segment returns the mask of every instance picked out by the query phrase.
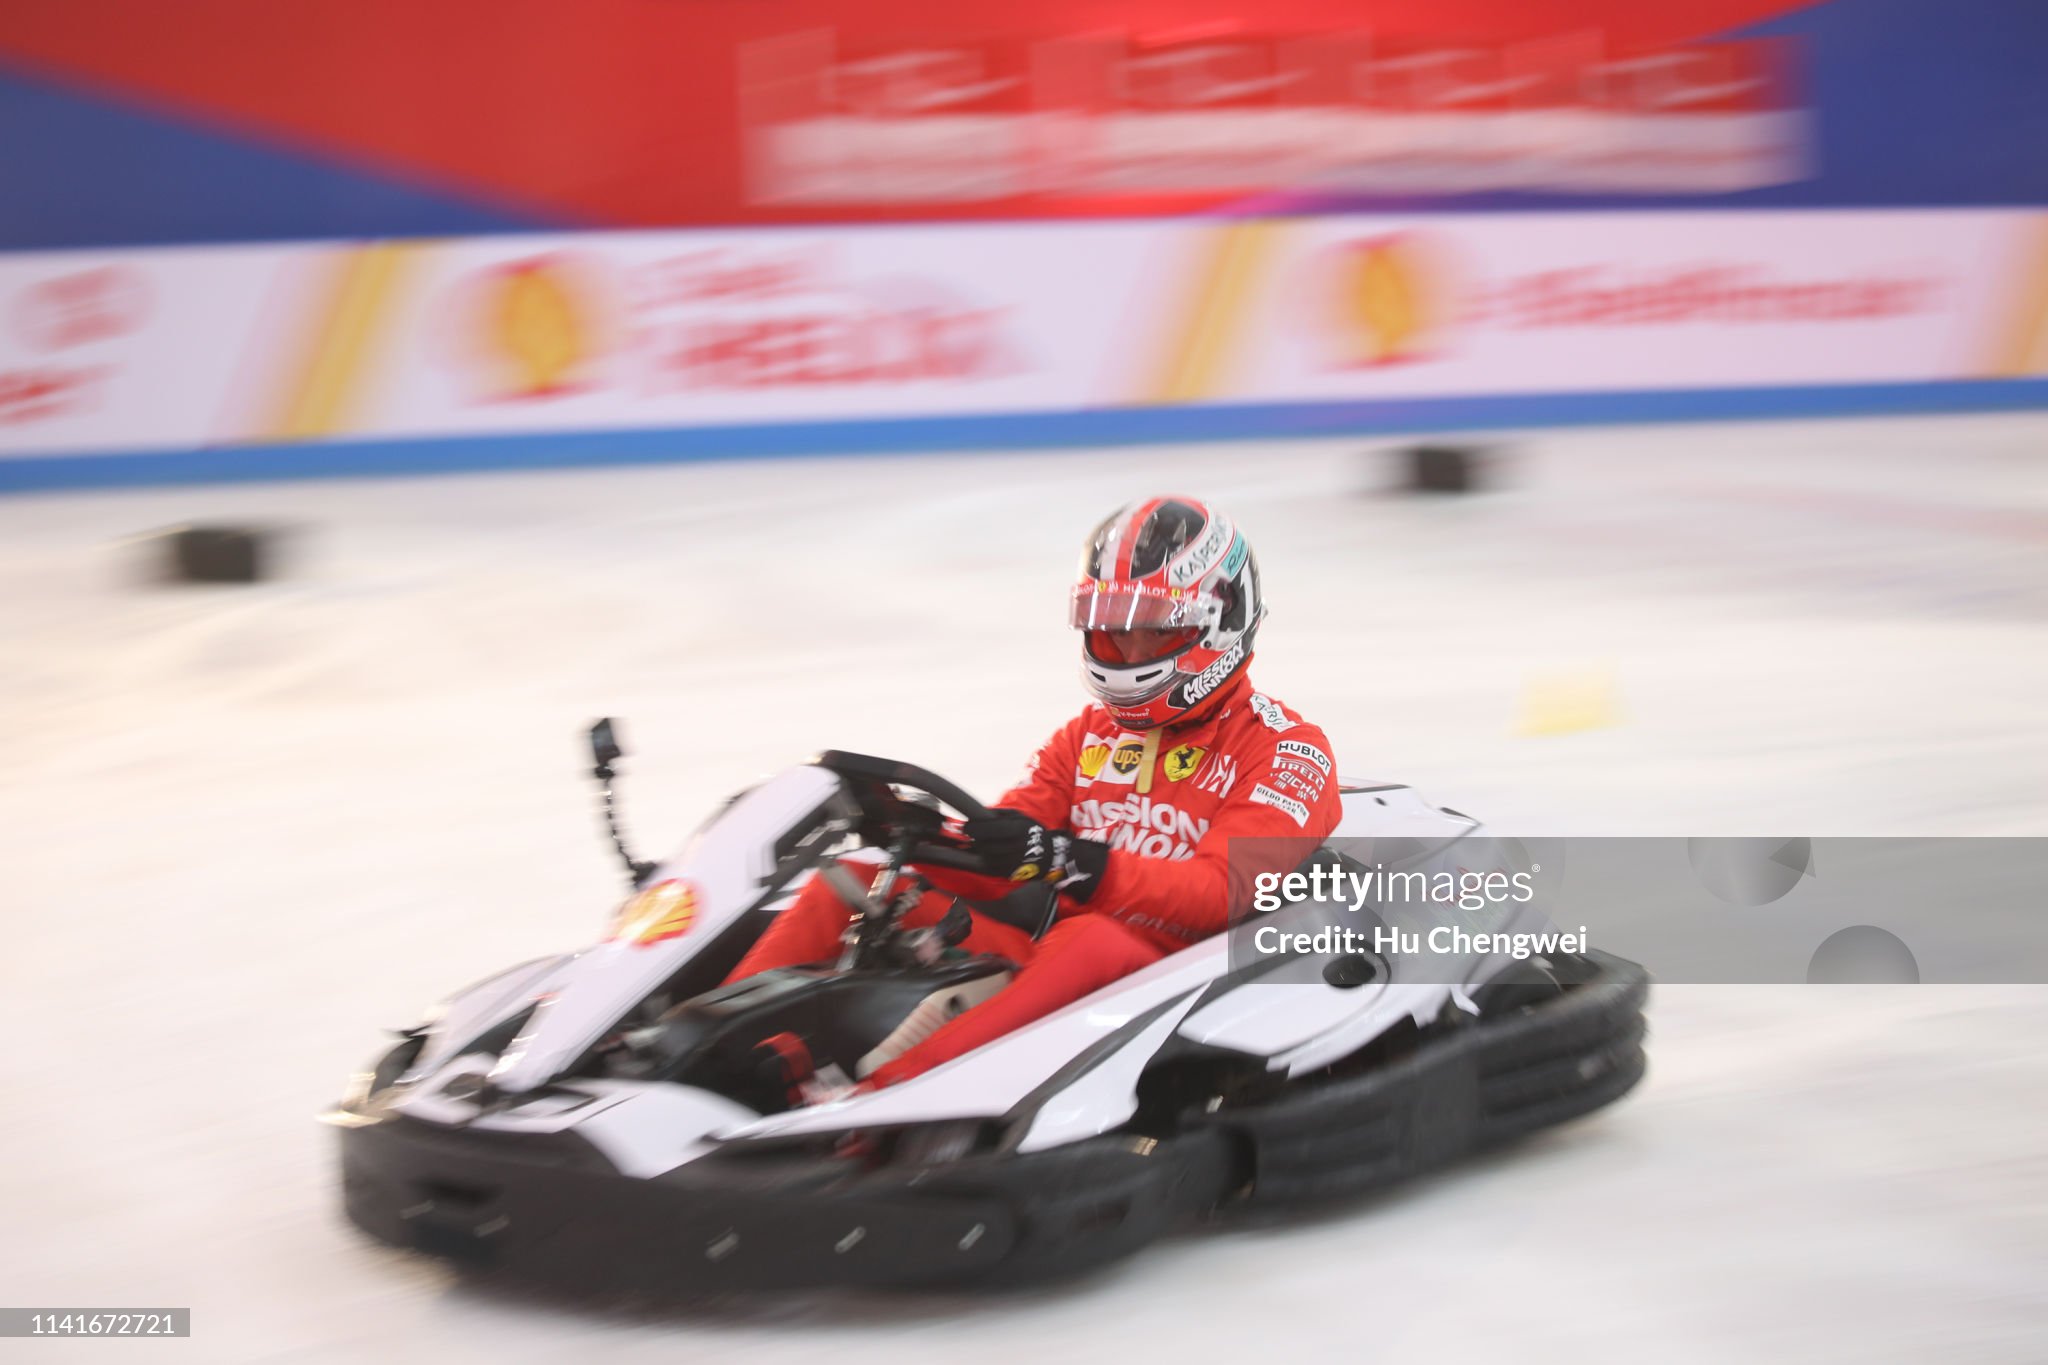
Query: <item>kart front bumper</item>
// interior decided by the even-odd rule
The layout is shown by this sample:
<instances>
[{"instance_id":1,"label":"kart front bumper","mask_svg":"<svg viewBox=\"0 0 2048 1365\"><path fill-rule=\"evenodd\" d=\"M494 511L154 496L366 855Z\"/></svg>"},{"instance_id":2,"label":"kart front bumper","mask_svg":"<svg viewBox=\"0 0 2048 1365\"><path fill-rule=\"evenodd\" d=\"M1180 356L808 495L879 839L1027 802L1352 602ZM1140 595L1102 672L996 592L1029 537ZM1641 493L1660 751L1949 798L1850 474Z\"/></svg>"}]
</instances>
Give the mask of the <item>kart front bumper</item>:
<instances>
[{"instance_id":1,"label":"kart front bumper","mask_svg":"<svg viewBox=\"0 0 2048 1365\"><path fill-rule=\"evenodd\" d=\"M834 1286L962 1284L997 1276L1008 1282L1072 1273L1135 1251L1191 1208L1214 1204L1225 1169L1220 1143L1149 1144L1107 1137L1038 1154L974 1157L934 1168L868 1171L827 1155L772 1160L707 1157L648 1180L623 1176L584 1140L566 1132L537 1140L440 1128L409 1119L352 1117L341 1133L344 1208L355 1225L382 1241L449 1259L463 1268L577 1289L669 1295Z\"/></svg>"}]
</instances>

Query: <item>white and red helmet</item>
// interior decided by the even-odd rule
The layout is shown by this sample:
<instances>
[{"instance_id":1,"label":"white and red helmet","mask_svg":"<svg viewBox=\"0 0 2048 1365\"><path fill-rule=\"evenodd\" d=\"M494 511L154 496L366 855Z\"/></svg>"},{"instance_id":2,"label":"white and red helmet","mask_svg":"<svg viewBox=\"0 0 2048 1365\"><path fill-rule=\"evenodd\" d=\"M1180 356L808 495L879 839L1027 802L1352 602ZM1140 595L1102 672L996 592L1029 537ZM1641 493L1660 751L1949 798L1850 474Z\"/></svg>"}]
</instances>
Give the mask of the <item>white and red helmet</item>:
<instances>
[{"instance_id":1,"label":"white and red helmet","mask_svg":"<svg viewBox=\"0 0 2048 1365\"><path fill-rule=\"evenodd\" d=\"M1186 718L1220 692L1249 665L1256 630L1265 612L1254 555L1230 519L1198 499L1159 496L1128 504L1103 521L1087 539L1071 600L1070 625L1083 632L1083 679L1088 690L1124 728L1141 731Z\"/></svg>"}]
</instances>

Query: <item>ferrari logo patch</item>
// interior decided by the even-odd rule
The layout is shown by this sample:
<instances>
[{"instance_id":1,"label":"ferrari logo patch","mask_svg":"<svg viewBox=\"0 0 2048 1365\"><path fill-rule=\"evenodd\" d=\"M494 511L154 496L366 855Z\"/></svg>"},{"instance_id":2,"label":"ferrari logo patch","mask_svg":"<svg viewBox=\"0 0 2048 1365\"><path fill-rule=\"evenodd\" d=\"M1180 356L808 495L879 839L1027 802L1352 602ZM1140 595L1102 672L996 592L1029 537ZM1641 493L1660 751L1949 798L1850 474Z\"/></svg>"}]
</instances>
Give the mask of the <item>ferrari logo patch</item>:
<instances>
[{"instance_id":1,"label":"ferrari logo patch","mask_svg":"<svg viewBox=\"0 0 2048 1365\"><path fill-rule=\"evenodd\" d=\"M1182 745L1166 752L1163 762L1163 772L1168 780L1177 782L1189 777L1198 770L1206 754L1206 748L1192 745Z\"/></svg>"}]
</instances>

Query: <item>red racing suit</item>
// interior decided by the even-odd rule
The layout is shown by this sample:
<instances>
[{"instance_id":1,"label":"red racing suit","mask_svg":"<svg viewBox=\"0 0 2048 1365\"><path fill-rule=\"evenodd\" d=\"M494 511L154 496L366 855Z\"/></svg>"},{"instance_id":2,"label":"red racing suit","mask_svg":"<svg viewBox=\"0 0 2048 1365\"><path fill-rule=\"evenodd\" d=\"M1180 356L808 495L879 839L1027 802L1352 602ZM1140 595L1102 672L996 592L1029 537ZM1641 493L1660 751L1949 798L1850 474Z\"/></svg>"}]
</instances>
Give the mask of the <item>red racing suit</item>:
<instances>
[{"instance_id":1,"label":"red racing suit","mask_svg":"<svg viewBox=\"0 0 2048 1365\"><path fill-rule=\"evenodd\" d=\"M1034 754L1024 779L992 803L1111 848L1099 881L1083 899L1062 895L1056 924L1036 943L1020 930L978 914L964 948L1011 958L1021 968L1009 986L876 1071L869 1080L886 1085L948 1061L1227 927L1249 907L1258 873L1291 871L1333 831L1341 814L1334 757L1324 732L1240 679L1199 717L1146 734L1124 731L1094 703L1061 728ZM733 980L765 969L824 960L836 951L850 912L821 878L814 878L770 926L732 975ZM958 897L993 900L1013 887L996 879L922 868L935 887L904 920L908 926L935 923Z\"/></svg>"}]
</instances>

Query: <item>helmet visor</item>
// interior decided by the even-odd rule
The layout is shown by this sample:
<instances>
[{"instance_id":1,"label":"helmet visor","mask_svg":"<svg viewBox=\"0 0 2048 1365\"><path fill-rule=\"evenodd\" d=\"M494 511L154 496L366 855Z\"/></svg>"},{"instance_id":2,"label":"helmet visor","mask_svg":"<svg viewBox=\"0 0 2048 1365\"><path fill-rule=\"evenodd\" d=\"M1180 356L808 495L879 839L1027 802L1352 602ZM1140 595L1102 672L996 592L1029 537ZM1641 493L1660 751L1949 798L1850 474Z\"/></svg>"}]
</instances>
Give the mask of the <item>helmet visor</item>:
<instances>
[{"instance_id":1,"label":"helmet visor","mask_svg":"<svg viewBox=\"0 0 2048 1365\"><path fill-rule=\"evenodd\" d=\"M1070 600L1070 625L1085 632L1086 652L1091 659L1109 666L1132 666L1163 660L1181 652L1201 638L1202 626L1191 620L1192 599L1185 593L1153 587L1085 580L1075 586Z\"/></svg>"},{"instance_id":2,"label":"helmet visor","mask_svg":"<svg viewBox=\"0 0 2048 1365\"><path fill-rule=\"evenodd\" d=\"M1113 666L1132 666L1166 660L1182 652L1195 643L1202 631L1197 626L1172 629L1122 631L1116 630L1088 630L1084 637L1088 655L1097 662Z\"/></svg>"}]
</instances>

